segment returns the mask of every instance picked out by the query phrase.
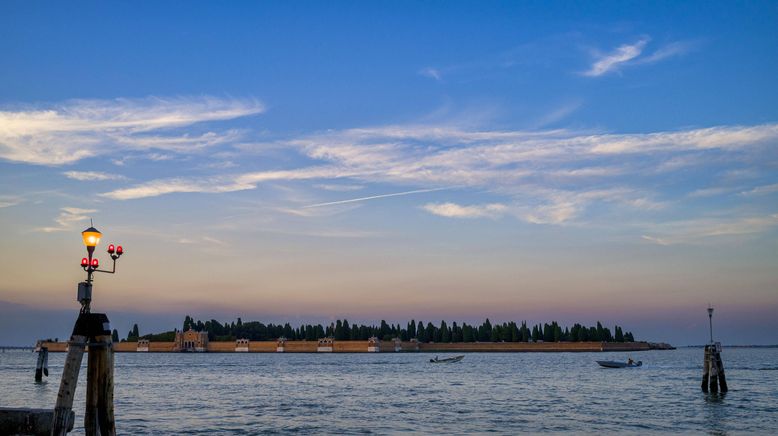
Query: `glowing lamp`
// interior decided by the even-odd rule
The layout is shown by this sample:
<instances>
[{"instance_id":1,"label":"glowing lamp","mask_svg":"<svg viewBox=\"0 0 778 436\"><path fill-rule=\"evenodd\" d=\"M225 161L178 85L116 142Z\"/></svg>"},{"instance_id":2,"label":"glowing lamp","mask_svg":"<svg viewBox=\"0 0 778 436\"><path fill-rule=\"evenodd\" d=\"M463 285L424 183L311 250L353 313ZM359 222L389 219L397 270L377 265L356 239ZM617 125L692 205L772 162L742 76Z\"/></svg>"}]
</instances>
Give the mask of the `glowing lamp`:
<instances>
[{"instance_id":1,"label":"glowing lamp","mask_svg":"<svg viewBox=\"0 0 778 436\"><path fill-rule=\"evenodd\" d=\"M108 247L107 251L109 254L113 254L115 252L115 248L113 244L110 244Z\"/></svg>"},{"instance_id":2,"label":"glowing lamp","mask_svg":"<svg viewBox=\"0 0 778 436\"><path fill-rule=\"evenodd\" d=\"M82 258L81 262L81 266L84 267L88 267L89 265L89 260L86 258Z\"/></svg>"},{"instance_id":3,"label":"glowing lamp","mask_svg":"<svg viewBox=\"0 0 778 436\"><path fill-rule=\"evenodd\" d=\"M116 247L116 254L118 255L122 255L123 253L123 249L120 245Z\"/></svg>"},{"instance_id":4,"label":"glowing lamp","mask_svg":"<svg viewBox=\"0 0 778 436\"><path fill-rule=\"evenodd\" d=\"M97 258L93 258L91 262L91 266L94 268L97 268L99 266L99 262Z\"/></svg>"},{"instance_id":5,"label":"glowing lamp","mask_svg":"<svg viewBox=\"0 0 778 436\"><path fill-rule=\"evenodd\" d=\"M82 232L82 237L84 244L87 248L91 248L93 249L99 244L101 236L101 232L94 228L95 227L90 227Z\"/></svg>"}]
</instances>

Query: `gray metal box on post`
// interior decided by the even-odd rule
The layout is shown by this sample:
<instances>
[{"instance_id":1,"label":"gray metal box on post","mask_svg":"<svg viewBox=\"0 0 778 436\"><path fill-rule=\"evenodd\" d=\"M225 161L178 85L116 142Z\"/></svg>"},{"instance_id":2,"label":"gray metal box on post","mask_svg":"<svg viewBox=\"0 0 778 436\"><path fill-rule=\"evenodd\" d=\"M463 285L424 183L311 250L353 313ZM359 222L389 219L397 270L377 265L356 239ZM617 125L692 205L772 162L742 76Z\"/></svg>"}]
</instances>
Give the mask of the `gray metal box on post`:
<instances>
[{"instance_id":1,"label":"gray metal box on post","mask_svg":"<svg viewBox=\"0 0 778 436\"><path fill-rule=\"evenodd\" d=\"M87 301L91 301L92 293L92 285L87 282L80 282L78 285L77 297L77 301L82 302Z\"/></svg>"}]
</instances>

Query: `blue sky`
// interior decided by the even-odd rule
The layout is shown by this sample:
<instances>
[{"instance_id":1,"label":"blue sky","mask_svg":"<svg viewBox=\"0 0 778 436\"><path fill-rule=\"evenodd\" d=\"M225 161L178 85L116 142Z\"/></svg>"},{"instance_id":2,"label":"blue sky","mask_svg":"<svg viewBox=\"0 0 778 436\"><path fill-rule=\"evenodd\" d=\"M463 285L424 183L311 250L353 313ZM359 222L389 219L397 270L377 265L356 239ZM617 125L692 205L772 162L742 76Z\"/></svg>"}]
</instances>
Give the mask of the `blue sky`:
<instances>
[{"instance_id":1,"label":"blue sky","mask_svg":"<svg viewBox=\"0 0 778 436\"><path fill-rule=\"evenodd\" d=\"M95 301L107 311L143 317L150 330L168 328L170 316L231 317L325 321L337 317L366 321L420 319L519 319L619 323L643 338L689 343L704 341L704 305L720 306L725 341L775 343L778 284L778 176L777 6L771 2L621 3L345 2L77 4L5 2L0 6L0 224L2 228L0 310L9 313L62 313L74 305L71 285L80 279L78 234L92 217L102 232L129 247L119 276L99 279L106 292Z\"/></svg>"}]
</instances>

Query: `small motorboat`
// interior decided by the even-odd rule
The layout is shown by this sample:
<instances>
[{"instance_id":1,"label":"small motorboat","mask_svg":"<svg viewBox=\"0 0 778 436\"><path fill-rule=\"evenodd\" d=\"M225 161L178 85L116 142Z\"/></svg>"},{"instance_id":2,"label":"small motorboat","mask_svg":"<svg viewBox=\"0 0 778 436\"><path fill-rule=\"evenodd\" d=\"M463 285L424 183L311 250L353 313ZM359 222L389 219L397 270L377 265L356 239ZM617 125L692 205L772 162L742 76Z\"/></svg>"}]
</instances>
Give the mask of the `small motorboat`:
<instances>
[{"instance_id":1,"label":"small motorboat","mask_svg":"<svg viewBox=\"0 0 778 436\"><path fill-rule=\"evenodd\" d=\"M642 361L635 361L630 360L626 362L612 361L595 361L601 366L607 368L625 368L638 367L642 366Z\"/></svg>"},{"instance_id":2,"label":"small motorboat","mask_svg":"<svg viewBox=\"0 0 778 436\"><path fill-rule=\"evenodd\" d=\"M450 358L438 359L437 355L434 359L430 359L430 363L454 363L459 362L466 356L462 355L461 355L453 357Z\"/></svg>"}]
</instances>

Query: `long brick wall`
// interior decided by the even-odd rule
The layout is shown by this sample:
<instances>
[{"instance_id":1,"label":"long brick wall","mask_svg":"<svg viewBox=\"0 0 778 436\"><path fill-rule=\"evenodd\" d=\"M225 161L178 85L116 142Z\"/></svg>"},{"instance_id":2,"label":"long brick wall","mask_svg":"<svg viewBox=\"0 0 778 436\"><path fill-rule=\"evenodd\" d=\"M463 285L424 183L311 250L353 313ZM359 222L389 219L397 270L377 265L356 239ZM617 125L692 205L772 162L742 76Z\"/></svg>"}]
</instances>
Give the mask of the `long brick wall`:
<instances>
[{"instance_id":1,"label":"long brick wall","mask_svg":"<svg viewBox=\"0 0 778 436\"><path fill-rule=\"evenodd\" d=\"M648 342L618 343L588 342L536 343L511 342L501 343L416 343L407 341L401 343L402 351L441 352L586 352L613 351L645 351L651 349ZM333 352L340 353L351 353L368 352L368 341L333 341ZM291 353L316 353L318 345L317 341L286 341L284 352ZM249 352L256 352L275 353L277 345L276 341L250 341L249 346ZM235 341L229 342L209 342L207 350L211 352L235 352ZM149 352L175 352L175 342L149 342ZM137 352L137 342L120 342L114 344L114 351L119 352ZM50 352L66 352L67 342L45 342L41 345L48 347ZM381 341L380 346L380 352L395 352L395 343L391 341Z\"/></svg>"}]
</instances>

